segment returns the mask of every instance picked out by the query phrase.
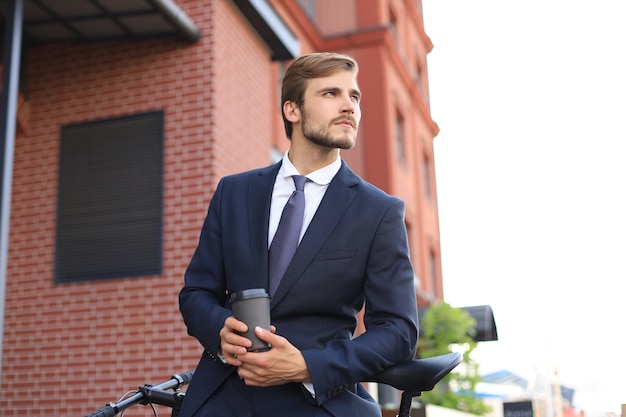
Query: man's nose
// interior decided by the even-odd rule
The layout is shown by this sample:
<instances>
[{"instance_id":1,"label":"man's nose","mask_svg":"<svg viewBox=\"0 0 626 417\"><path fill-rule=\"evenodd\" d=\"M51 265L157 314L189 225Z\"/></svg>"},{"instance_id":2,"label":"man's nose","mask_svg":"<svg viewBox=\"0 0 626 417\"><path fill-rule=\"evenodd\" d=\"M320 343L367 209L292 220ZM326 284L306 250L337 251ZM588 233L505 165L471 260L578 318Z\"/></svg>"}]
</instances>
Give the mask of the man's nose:
<instances>
[{"instance_id":1,"label":"man's nose","mask_svg":"<svg viewBox=\"0 0 626 417\"><path fill-rule=\"evenodd\" d=\"M348 96L344 100L342 106L342 110L341 108L342 113L354 113L355 109L356 109L356 105L352 98Z\"/></svg>"}]
</instances>

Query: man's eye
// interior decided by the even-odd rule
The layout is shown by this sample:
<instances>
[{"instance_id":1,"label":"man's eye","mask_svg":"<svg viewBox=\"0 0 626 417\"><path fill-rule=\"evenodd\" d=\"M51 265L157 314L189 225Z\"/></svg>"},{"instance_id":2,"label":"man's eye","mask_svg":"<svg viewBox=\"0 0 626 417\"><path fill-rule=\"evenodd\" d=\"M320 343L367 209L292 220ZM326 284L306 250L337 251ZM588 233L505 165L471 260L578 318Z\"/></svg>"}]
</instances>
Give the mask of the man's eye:
<instances>
[{"instance_id":1,"label":"man's eye","mask_svg":"<svg viewBox=\"0 0 626 417\"><path fill-rule=\"evenodd\" d=\"M360 102L360 96L356 95L352 95L354 96L351 96L353 101L356 103Z\"/></svg>"}]
</instances>

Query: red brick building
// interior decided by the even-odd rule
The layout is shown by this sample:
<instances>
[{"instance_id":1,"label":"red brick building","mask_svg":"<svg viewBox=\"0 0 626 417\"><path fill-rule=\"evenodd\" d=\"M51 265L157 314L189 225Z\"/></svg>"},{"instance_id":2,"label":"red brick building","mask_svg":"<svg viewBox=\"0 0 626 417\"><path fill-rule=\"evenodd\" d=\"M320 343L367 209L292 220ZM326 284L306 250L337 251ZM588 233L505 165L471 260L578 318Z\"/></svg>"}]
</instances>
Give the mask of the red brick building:
<instances>
[{"instance_id":1,"label":"red brick building","mask_svg":"<svg viewBox=\"0 0 626 417\"><path fill-rule=\"evenodd\" d=\"M178 311L177 296L213 191L222 175L269 164L287 149L280 111L280 78L291 58L313 51L338 51L355 57L360 64L363 117L356 148L341 155L364 178L407 202L406 219L416 276L418 305L425 308L432 300L443 300L433 143L439 129L429 114L427 56L432 46L423 26L420 0L134 0L123 1L69 0L10 0L25 3L19 79L19 104L16 113L15 142L3 140L13 153L8 229L4 229L6 258L0 295L3 301L0 406L2 416L84 415L119 397L125 390L147 382L155 383L192 368L199 358L200 346L187 335ZM1 9L4 38L11 22L10 7ZM150 411L140 407L125 415L151 415Z\"/></svg>"}]
</instances>

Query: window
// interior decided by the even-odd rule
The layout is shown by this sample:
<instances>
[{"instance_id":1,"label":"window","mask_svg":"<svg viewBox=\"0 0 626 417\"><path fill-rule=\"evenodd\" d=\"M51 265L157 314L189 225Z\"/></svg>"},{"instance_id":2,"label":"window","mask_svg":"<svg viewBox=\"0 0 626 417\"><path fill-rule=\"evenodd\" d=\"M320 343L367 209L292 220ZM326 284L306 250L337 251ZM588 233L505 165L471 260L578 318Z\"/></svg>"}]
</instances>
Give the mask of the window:
<instances>
[{"instance_id":1,"label":"window","mask_svg":"<svg viewBox=\"0 0 626 417\"><path fill-rule=\"evenodd\" d=\"M61 132L55 276L56 283L162 273L162 218L163 134L164 116L163 111L143 114L94 122L63 126Z\"/></svg>"},{"instance_id":2,"label":"window","mask_svg":"<svg viewBox=\"0 0 626 417\"><path fill-rule=\"evenodd\" d=\"M270 150L270 163L273 164L277 163L282 160L282 159L284 155L276 146L272 146Z\"/></svg>"},{"instance_id":3,"label":"window","mask_svg":"<svg viewBox=\"0 0 626 417\"><path fill-rule=\"evenodd\" d=\"M286 61L279 61L277 65L277 88L276 92L278 104L278 108L280 109L282 115L283 108L282 97L282 80L284 79L285 73L288 67L292 62L290 60L288 65Z\"/></svg>"},{"instance_id":4,"label":"window","mask_svg":"<svg viewBox=\"0 0 626 417\"><path fill-rule=\"evenodd\" d=\"M394 11L390 9L389 12L389 29L391 33L393 39L397 46L399 43L398 24L398 20Z\"/></svg>"},{"instance_id":5,"label":"window","mask_svg":"<svg viewBox=\"0 0 626 417\"><path fill-rule=\"evenodd\" d=\"M422 172L423 184L424 194L431 202L433 199L431 185L431 162L429 156L426 154L424 154L422 164Z\"/></svg>"},{"instance_id":6,"label":"window","mask_svg":"<svg viewBox=\"0 0 626 417\"><path fill-rule=\"evenodd\" d=\"M404 118L398 110L396 113L395 128L396 155L398 160L402 163L406 165L405 150L404 127Z\"/></svg>"},{"instance_id":7,"label":"window","mask_svg":"<svg viewBox=\"0 0 626 417\"><path fill-rule=\"evenodd\" d=\"M422 71L421 64L418 59L415 64L415 70L414 81L417 86L421 89L422 75Z\"/></svg>"},{"instance_id":8,"label":"window","mask_svg":"<svg viewBox=\"0 0 626 417\"><path fill-rule=\"evenodd\" d=\"M298 2L307 15L310 20L314 22L315 20L315 0L298 0Z\"/></svg>"},{"instance_id":9,"label":"window","mask_svg":"<svg viewBox=\"0 0 626 417\"><path fill-rule=\"evenodd\" d=\"M418 60L415 65L414 82L415 84L419 89L422 95L422 97L425 101L428 98L424 96L424 89L423 70L424 72L423 67L420 60Z\"/></svg>"},{"instance_id":10,"label":"window","mask_svg":"<svg viewBox=\"0 0 626 417\"><path fill-rule=\"evenodd\" d=\"M420 20L423 24L423 11L422 0L415 0L415 8L420 18Z\"/></svg>"},{"instance_id":11,"label":"window","mask_svg":"<svg viewBox=\"0 0 626 417\"><path fill-rule=\"evenodd\" d=\"M438 272L437 274L438 266L437 268L438 260L437 255L433 250L429 250L428 267L428 274L429 284L428 293L434 297L436 297L437 293L437 286L438 278L437 280Z\"/></svg>"}]
</instances>

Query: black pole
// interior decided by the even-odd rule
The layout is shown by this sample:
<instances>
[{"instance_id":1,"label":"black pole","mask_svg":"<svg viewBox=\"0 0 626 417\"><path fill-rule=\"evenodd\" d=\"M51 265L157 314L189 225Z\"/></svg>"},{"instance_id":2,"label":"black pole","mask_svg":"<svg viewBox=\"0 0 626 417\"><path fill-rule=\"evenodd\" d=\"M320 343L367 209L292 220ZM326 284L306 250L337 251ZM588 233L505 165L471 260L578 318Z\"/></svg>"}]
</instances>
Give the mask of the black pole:
<instances>
[{"instance_id":1,"label":"black pole","mask_svg":"<svg viewBox=\"0 0 626 417\"><path fill-rule=\"evenodd\" d=\"M7 9L2 66L2 89L0 105L0 346L2 346L2 336L4 332L4 314L8 253L9 226L10 216L14 149L15 140L17 109L17 99L19 80L23 17L23 0L9 0ZM0 348L0 370L2 367L2 352Z\"/></svg>"}]
</instances>

